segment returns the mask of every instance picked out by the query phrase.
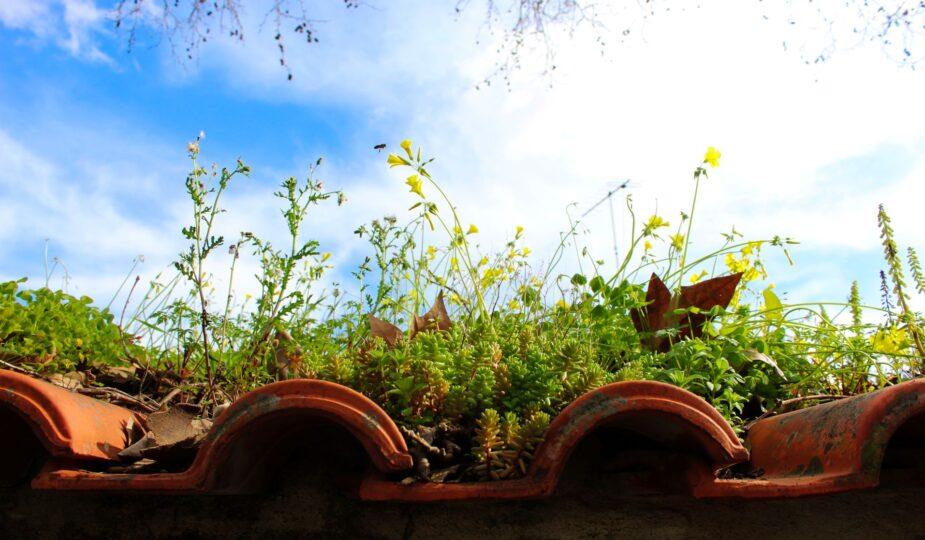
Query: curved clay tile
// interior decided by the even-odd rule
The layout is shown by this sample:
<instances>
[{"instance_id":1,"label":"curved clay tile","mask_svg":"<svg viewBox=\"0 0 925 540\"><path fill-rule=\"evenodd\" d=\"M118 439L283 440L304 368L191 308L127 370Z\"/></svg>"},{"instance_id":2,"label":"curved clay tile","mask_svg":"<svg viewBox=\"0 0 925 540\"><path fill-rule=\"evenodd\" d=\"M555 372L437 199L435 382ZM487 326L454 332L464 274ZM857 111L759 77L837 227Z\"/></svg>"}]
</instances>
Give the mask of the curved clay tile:
<instances>
[{"instance_id":1,"label":"curved clay tile","mask_svg":"<svg viewBox=\"0 0 925 540\"><path fill-rule=\"evenodd\" d=\"M822 404L764 419L754 424L749 431L747 441L751 454L750 468L764 473L756 480L720 480L700 486L695 492L702 497L784 497L826 493L872 487L878 484L883 459L893 435L908 422L912 429L922 431L922 423L912 424L912 420L925 418L925 378L906 382L871 393ZM919 438L925 437L925 433L916 433Z\"/></svg>"},{"instance_id":2,"label":"curved clay tile","mask_svg":"<svg viewBox=\"0 0 925 540\"><path fill-rule=\"evenodd\" d=\"M397 427L384 411L363 395L338 384L317 380L297 379L273 383L250 392L236 402L218 418L203 442L191 467L180 473L130 474L106 474L64 469L47 471L33 482L34 487L56 489L105 489L179 491L238 491L251 489L249 473L259 465L273 445L283 440L284 436L300 429L311 429L311 419L322 419L345 429L363 446L376 468L383 472L394 472L409 469L413 461Z\"/></svg>"},{"instance_id":3,"label":"curved clay tile","mask_svg":"<svg viewBox=\"0 0 925 540\"><path fill-rule=\"evenodd\" d=\"M75 459L112 460L128 444L130 432L136 420L135 413L124 408L72 392L38 379L7 370L0 370L0 403L15 411L19 417L27 423L43 445L52 456ZM6 432L6 426L1 426L0 432Z\"/></svg>"},{"instance_id":4,"label":"curved clay tile","mask_svg":"<svg viewBox=\"0 0 925 540\"><path fill-rule=\"evenodd\" d=\"M35 461L40 450L35 441L53 457L75 461L80 460L103 461L116 459L116 454L127 446L136 417L132 411L66 390L41 380L7 370L0 370L0 429L4 435L3 449L0 453L0 477L10 480L23 478Z\"/></svg>"},{"instance_id":5,"label":"curved clay tile","mask_svg":"<svg viewBox=\"0 0 925 540\"><path fill-rule=\"evenodd\" d=\"M517 480L460 484L413 484L405 486L384 479L368 478L360 488L360 498L368 500L434 501L439 500L531 498L550 495L555 489L572 452L583 439L600 427L618 425L632 417L632 429L669 447L694 441L700 452L708 458L705 466L692 472L692 478L680 477L675 481L685 486L704 481L701 477L712 480L714 472L723 467L748 459L748 453L724 418L713 407L697 396L683 389L668 384L650 381L629 381L608 385L589 392L572 403L553 420L526 476Z\"/></svg>"}]
</instances>

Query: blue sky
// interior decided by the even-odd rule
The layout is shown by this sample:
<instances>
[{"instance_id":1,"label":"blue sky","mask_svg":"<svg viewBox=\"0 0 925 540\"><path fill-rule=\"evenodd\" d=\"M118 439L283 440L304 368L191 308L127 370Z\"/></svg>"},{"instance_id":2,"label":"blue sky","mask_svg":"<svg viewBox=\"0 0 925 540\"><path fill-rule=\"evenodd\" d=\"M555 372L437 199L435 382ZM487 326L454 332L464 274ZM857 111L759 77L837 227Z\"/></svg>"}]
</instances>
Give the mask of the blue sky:
<instances>
[{"instance_id":1,"label":"blue sky","mask_svg":"<svg viewBox=\"0 0 925 540\"><path fill-rule=\"evenodd\" d=\"M251 3L244 22L254 30L244 45L219 40L203 47L195 63L178 63L167 47L138 46L130 55L108 20L103 0L10 1L0 5L0 275L42 284L44 241L69 270L71 292L108 301L138 254L146 258L139 268L146 279L165 269L183 243L185 144L203 130L203 158L225 164L240 156L254 168L255 175L232 188L224 229L231 237L244 228L277 239L283 228L270 193L284 176L301 174L320 155L327 159L321 173L328 186L345 189L349 200L345 209L327 208L310 218L310 233L320 239L343 276L366 249L351 234L360 223L385 214L405 216L412 199L398 174L388 170L372 146L412 138L438 159L433 171L453 197L466 220L480 225L480 241L490 249L522 224L538 261L548 257L567 225L565 206L573 201L581 213L623 178L630 178L635 205L644 217L656 210L670 221L689 205L692 170L710 144L722 149L723 161L702 190L694 232L695 248L707 250L733 225L749 237L790 236L803 242L793 250L796 267L771 257L772 281L792 300L843 299L853 278L859 278L865 298L875 304L881 264L875 217L878 202L888 205L901 243L925 251L925 233L920 216L925 194L925 74L895 65L875 46L851 47L819 66L805 66L800 55L781 46L783 28L762 19L749 3L715 0L687 13L670 13L639 23L635 37L601 55L592 39L560 37L556 75L544 79L538 55L526 56L526 68L510 86L475 87L496 62L495 37L485 31L478 9L456 17L452 2L377 1L346 13L337 2L319 3L320 43L307 47L291 44L288 58L296 77L289 83L275 60L272 38L256 30L262 12ZM603 258L611 248L609 216L600 210L587 217L585 241ZM626 235L627 217L617 218L619 234ZM811 35L787 35L795 43Z\"/></svg>"}]
</instances>

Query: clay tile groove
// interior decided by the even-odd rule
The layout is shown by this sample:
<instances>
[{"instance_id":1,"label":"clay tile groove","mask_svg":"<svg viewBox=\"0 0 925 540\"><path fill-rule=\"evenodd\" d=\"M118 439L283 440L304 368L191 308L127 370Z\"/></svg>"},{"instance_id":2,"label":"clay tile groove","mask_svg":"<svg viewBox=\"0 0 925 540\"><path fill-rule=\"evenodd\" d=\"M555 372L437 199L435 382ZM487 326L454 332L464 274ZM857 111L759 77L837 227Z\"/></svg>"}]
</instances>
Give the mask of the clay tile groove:
<instances>
[{"instance_id":1,"label":"clay tile groove","mask_svg":"<svg viewBox=\"0 0 925 540\"><path fill-rule=\"evenodd\" d=\"M589 392L571 404L553 420L525 478L517 480L460 484L414 484L405 486L379 478L368 478L360 488L360 498L367 500L435 501L442 500L531 498L549 495L554 491L572 451L586 436L602 425L619 421L623 415L632 414L642 419L650 431L644 435L668 435L670 445L679 433L697 441L711 462L706 470L697 470L693 480L681 476L675 480L681 484L696 483L701 475L712 477L714 471L731 464L748 460L748 453L724 418L711 406L696 395L672 385L649 381L618 382ZM668 423L673 429L665 429Z\"/></svg>"},{"instance_id":2,"label":"clay tile groove","mask_svg":"<svg viewBox=\"0 0 925 540\"><path fill-rule=\"evenodd\" d=\"M716 497L785 497L826 493L873 487L878 484L883 458L892 437L907 421L925 414L925 379L906 382L874 392L814 406L761 420L753 425L748 433L747 442L751 455L750 465L752 470L764 472L758 480L720 480L700 486L697 495Z\"/></svg>"},{"instance_id":3,"label":"clay tile groove","mask_svg":"<svg viewBox=\"0 0 925 540\"><path fill-rule=\"evenodd\" d=\"M338 384L315 380L300 379L274 383L250 392L237 401L218 418L203 442L191 467L179 473L135 474L103 474L63 468L48 468L33 481L33 487L53 489L186 491L214 491L233 492L250 490L248 474L274 445L283 440L282 436L299 429L311 429L306 419L321 418L343 427L359 441L377 469L384 473L406 470L412 466L412 459L398 428L385 412L365 396Z\"/></svg>"}]
</instances>

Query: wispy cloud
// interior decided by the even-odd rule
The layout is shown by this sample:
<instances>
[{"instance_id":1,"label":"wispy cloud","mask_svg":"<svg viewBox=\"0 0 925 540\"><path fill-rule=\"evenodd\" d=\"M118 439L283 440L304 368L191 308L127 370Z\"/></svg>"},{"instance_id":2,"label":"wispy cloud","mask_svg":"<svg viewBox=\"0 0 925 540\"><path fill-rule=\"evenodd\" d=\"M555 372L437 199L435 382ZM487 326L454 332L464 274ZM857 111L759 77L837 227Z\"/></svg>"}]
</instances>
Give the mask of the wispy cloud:
<instances>
[{"instance_id":1,"label":"wispy cloud","mask_svg":"<svg viewBox=\"0 0 925 540\"><path fill-rule=\"evenodd\" d=\"M93 0L7 0L0 4L0 24L8 28L28 32L36 44L51 43L77 58L94 62L113 64L113 58L104 51L99 38L110 33L107 27L111 22L106 11L98 7Z\"/></svg>"},{"instance_id":2,"label":"wispy cloud","mask_svg":"<svg viewBox=\"0 0 925 540\"><path fill-rule=\"evenodd\" d=\"M700 9L662 15L647 22L635 38L601 56L598 44L579 35L559 42L558 68L553 79L540 78L529 68L509 87L475 87L496 61L491 35L480 34L481 14L470 11L455 19L450 9L436 3L386 2L346 13L335 4L319 6L321 43L306 46L293 42L287 52L296 78L290 83L275 62L275 44L267 36L251 35L245 46L220 39L203 47L198 64L179 68L165 50L163 72L172 89L197 94L216 85L236 98L230 110L256 102L283 104L295 111L326 108L349 111L348 141L325 171L330 184L348 189L349 211L320 214L309 230L336 246L336 260L346 260L362 249L351 233L361 221L384 214L404 215L412 200L396 171L387 172L371 145L410 137L438 158L431 171L446 187L466 220L479 224L483 244L497 246L519 224L540 258L548 257L567 225L566 204L577 202L573 215L579 215L626 177L640 217L657 211L674 223L680 211L690 211L691 173L709 144L723 150L722 166L705 182L698 203L694 232L697 250L709 250L732 225L752 237L793 236L805 243L797 251L799 285L778 275L773 278L791 285L792 293L842 298L852 272L871 275L866 265L831 278L829 257L846 264L869 265L877 253L876 204L883 201L892 213L901 243L924 247L918 210L925 193L920 180L925 171L925 109L914 106L925 92L925 78L918 72L899 69L871 47L846 51L821 66L804 66L799 56L782 49L777 29L737 2L709 2ZM35 185L17 194L16 216L36 200L43 215L72 216L55 224L84 234L105 236L106 223L123 225L151 253L171 254L176 247L163 239L165 229L176 230L179 210L160 221L119 211L117 195L103 196L98 186L127 170L88 165L77 188L67 185L60 163L36 149L26 161L29 174L54 179L55 185ZM261 189L247 189L229 200L229 235L253 220L273 236L278 217L264 187L286 171L266 171ZM607 205L584 218L592 251L606 260L613 247ZM0 13L5 25L25 29L29 13L21 6ZM629 233L629 218L618 203L615 219L621 246ZM310 150L280 145L299 164L316 158ZM93 240L95 249L114 254L125 239ZM258 25L263 12L249 5L247 25ZM177 195L153 200L158 207L183 204ZM8 134L4 144L19 153L30 150ZM28 235L44 234L49 225L37 223ZM312 126L283 125L280 130L312 130ZM120 140L133 141L131 129L119 134ZM528 56L527 67L544 67Z\"/></svg>"}]
</instances>

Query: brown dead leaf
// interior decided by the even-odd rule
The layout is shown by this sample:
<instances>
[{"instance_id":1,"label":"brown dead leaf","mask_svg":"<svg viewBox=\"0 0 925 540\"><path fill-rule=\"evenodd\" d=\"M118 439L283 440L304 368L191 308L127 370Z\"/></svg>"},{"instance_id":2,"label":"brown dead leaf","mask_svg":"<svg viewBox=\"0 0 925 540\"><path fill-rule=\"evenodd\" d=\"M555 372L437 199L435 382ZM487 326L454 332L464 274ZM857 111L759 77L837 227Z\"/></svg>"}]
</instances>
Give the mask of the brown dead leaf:
<instances>
[{"instance_id":1,"label":"brown dead leaf","mask_svg":"<svg viewBox=\"0 0 925 540\"><path fill-rule=\"evenodd\" d=\"M49 382L63 388L70 390L75 390L84 387L87 381L86 373L76 372L62 373L58 373L52 374L49 378Z\"/></svg>"},{"instance_id":2,"label":"brown dead leaf","mask_svg":"<svg viewBox=\"0 0 925 540\"><path fill-rule=\"evenodd\" d=\"M301 366L303 354L301 347L296 343L289 332L283 329L277 331L273 340L275 360L275 365L272 370L279 379L287 379L292 374L298 376L301 370Z\"/></svg>"},{"instance_id":3,"label":"brown dead leaf","mask_svg":"<svg viewBox=\"0 0 925 540\"><path fill-rule=\"evenodd\" d=\"M682 315L673 314L674 310L696 308L702 311L708 311L717 306L725 308L731 300L742 275L741 273L714 278L689 286L682 286L679 295L672 295L659 277L652 273L646 295L647 306L631 310L631 318L637 331L642 334L647 334L643 338L643 344L654 350L665 352L671 346L669 341L665 336L659 337L654 335L656 331L673 328L678 328L678 341L690 337L702 337L706 314L689 312Z\"/></svg>"},{"instance_id":4,"label":"brown dead leaf","mask_svg":"<svg viewBox=\"0 0 925 540\"><path fill-rule=\"evenodd\" d=\"M156 412L148 415L146 423L149 431L139 440L119 453L119 457L127 461L142 459L151 459L160 464L183 463L191 460L194 456L199 445L212 425L210 420L200 419L180 409L172 409L162 412Z\"/></svg>"},{"instance_id":5,"label":"brown dead leaf","mask_svg":"<svg viewBox=\"0 0 925 540\"><path fill-rule=\"evenodd\" d=\"M427 330L434 329L442 331L448 330L452 325L445 305L443 291L441 290L438 295L429 311L422 316L415 315L412 324L412 335Z\"/></svg>"},{"instance_id":6,"label":"brown dead leaf","mask_svg":"<svg viewBox=\"0 0 925 540\"><path fill-rule=\"evenodd\" d=\"M370 314L368 317L370 326L371 336L381 338L390 346L394 346L403 333L399 328Z\"/></svg>"}]
</instances>

